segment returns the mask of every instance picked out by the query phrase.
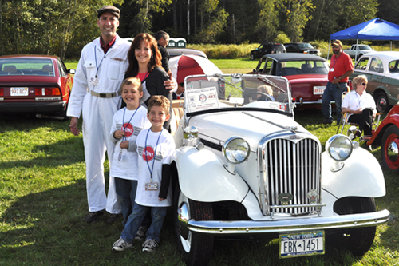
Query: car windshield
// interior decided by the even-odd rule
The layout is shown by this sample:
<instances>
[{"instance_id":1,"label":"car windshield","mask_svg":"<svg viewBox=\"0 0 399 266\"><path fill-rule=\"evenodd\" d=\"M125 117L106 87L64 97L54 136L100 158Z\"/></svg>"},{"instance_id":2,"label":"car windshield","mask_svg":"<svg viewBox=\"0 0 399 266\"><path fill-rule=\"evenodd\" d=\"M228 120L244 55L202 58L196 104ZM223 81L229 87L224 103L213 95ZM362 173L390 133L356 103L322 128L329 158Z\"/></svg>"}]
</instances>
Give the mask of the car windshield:
<instances>
[{"instance_id":1,"label":"car windshield","mask_svg":"<svg viewBox=\"0 0 399 266\"><path fill-rule=\"evenodd\" d=\"M399 73L399 60L392 60L394 61L390 61L389 64L389 72L392 73Z\"/></svg>"},{"instance_id":2,"label":"car windshield","mask_svg":"<svg viewBox=\"0 0 399 266\"><path fill-rule=\"evenodd\" d=\"M359 46L359 50L373 50L368 46Z\"/></svg>"},{"instance_id":3,"label":"car windshield","mask_svg":"<svg viewBox=\"0 0 399 266\"><path fill-rule=\"evenodd\" d=\"M297 45L301 48L304 48L313 49L314 47L308 43L300 43Z\"/></svg>"},{"instance_id":4,"label":"car windshield","mask_svg":"<svg viewBox=\"0 0 399 266\"><path fill-rule=\"evenodd\" d=\"M305 74L327 74L328 72L328 67L326 62L322 61L305 60L302 60L298 61L294 61L280 62L279 66L281 70L281 76L287 76Z\"/></svg>"},{"instance_id":5,"label":"car windshield","mask_svg":"<svg viewBox=\"0 0 399 266\"><path fill-rule=\"evenodd\" d=\"M185 103L185 111L188 116L198 112L211 111L227 109L257 109L267 111L274 111L292 114L293 110L288 82L285 78L265 75L237 74L219 74L217 75L202 75L188 76L185 80L185 89L184 93Z\"/></svg>"},{"instance_id":6,"label":"car windshield","mask_svg":"<svg viewBox=\"0 0 399 266\"><path fill-rule=\"evenodd\" d=\"M21 75L28 76L55 76L52 60L44 58L0 58L0 76L14 75L15 76Z\"/></svg>"}]
</instances>

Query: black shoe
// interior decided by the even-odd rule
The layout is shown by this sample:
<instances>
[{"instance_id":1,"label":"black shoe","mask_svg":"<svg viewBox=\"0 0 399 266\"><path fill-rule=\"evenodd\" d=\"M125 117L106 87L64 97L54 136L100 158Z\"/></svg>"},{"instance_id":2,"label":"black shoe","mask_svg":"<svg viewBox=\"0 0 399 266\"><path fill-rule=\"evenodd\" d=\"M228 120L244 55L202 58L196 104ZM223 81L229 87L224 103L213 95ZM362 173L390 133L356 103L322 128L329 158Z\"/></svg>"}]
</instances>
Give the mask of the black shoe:
<instances>
[{"instance_id":1,"label":"black shoe","mask_svg":"<svg viewBox=\"0 0 399 266\"><path fill-rule=\"evenodd\" d=\"M91 223L99 219L104 213L104 211L99 211L95 212L89 212L89 214L85 217L85 221L90 224Z\"/></svg>"},{"instance_id":2,"label":"black shoe","mask_svg":"<svg viewBox=\"0 0 399 266\"><path fill-rule=\"evenodd\" d=\"M122 217L122 215L121 214L117 214L107 213L107 217L105 221L106 221L107 224L112 224L116 221Z\"/></svg>"},{"instance_id":3,"label":"black shoe","mask_svg":"<svg viewBox=\"0 0 399 266\"><path fill-rule=\"evenodd\" d=\"M357 129L354 134L354 138L359 137L360 139L361 135L361 131L358 129Z\"/></svg>"}]
</instances>

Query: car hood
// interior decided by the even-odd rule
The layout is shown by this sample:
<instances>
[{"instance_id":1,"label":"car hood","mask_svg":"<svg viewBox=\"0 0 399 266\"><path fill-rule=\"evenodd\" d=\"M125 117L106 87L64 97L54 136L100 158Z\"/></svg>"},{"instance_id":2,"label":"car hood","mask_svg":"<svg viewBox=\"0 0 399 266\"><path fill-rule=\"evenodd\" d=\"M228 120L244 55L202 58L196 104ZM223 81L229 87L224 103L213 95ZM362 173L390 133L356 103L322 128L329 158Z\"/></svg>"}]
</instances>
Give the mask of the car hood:
<instances>
[{"instance_id":1,"label":"car hood","mask_svg":"<svg viewBox=\"0 0 399 266\"><path fill-rule=\"evenodd\" d=\"M255 148L263 137L278 133L291 132L301 132L311 135L308 131L298 124L293 118L280 113L275 113L260 111L241 111L232 111L216 113L211 113L203 114L190 118L189 125L194 126L198 128L200 138L222 145L225 141L231 137L242 137L250 144L251 148Z\"/></svg>"},{"instance_id":2,"label":"car hood","mask_svg":"<svg viewBox=\"0 0 399 266\"><path fill-rule=\"evenodd\" d=\"M297 83L310 83L308 84L324 82L327 83L328 81L328 79L327 74L302 74L300 75L296 75L286 76L287 80L289 81L291 85Z\"/></svg>"}]
</instances>

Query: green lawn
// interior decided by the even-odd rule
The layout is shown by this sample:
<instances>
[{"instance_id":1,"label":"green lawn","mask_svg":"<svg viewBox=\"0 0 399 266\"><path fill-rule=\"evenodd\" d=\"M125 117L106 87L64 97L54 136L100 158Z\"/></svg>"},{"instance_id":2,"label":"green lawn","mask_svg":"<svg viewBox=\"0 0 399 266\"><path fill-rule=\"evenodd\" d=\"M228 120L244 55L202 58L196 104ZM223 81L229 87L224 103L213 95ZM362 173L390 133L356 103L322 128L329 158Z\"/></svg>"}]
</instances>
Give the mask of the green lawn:
<instances>
[{"instance_id":1,"label":"green lawn","mask_svg":"<svg viewBox=\"0 0 399 266\"><path fill-rule=\"evenodd\" d=\"M120 222L109 226L102 221L89 225L82 220L87 212L83 147L81 135L77 137L68 132L68 121L27 117L16 117L2 116L0 122L1 141L0 148L1 155L0 162L0 265L125 265L183 265L177 252L173 236L173 231L169 216L162 233L162 244L155 254L142 254L139 243L135 243L134 248L121 254L111 252L112 243L117 239L122 228ZM218 241L210 265L387 265L399 264L398 244L399 240L399 231L397 219L378 227L377 235L371 250L362 258L354 258L348 253L335 251L327 255L308 258L298 258L281 261L278 258L278 246L275 241L270 243L262 241ZM317 125L321 118L319 112L297 112L296 119L310 131L318 136L323 143L336 132L336 126ZM388 208L396 218L398 214L399 181L397 174L386 171L387 196L381 199L376 199L378 209ZM379 158L379 149L374 153Z\"/></svg>"},{"instance_id":2,"label":"green lawn","mask_svg":"<svg viewBox=\"0 0 399 266\"><path fill-rule=\"evenodd\" d=\"M210 59L210 62L211 61L217 65L224 73L247 73L251 71L256 67L258 61L257 60L253 61L248 58L238 58L236 59ZM77 61L75 61L67 60L65 63L67 68L70 69L76 69L77 65Z\"/></svg>"}]
</instances>

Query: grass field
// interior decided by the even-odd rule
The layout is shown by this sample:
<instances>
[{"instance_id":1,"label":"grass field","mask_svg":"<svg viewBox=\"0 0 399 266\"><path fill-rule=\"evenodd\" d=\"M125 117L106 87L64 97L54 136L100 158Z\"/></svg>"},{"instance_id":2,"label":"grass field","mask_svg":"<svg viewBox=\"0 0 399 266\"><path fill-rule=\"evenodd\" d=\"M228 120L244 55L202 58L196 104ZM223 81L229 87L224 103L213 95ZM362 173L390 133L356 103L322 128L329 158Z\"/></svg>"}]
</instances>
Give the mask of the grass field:
<instances>
[{"instance_id":1,"label":"grass field","mask_svg":"<svg viewBox=\"0 0 399 266\"><path fill-rule=\"evenodd\" d=\"M121 254L111 252L112 244L118 237L123 227L120 222L110 225L102 221L89 225L83 221L87 211L83 145L81 135L76 137L68 132L68 122L45 118L41 119L27 116L1 116L0 121L0 254L0 265L174 265L183 265L176 249L171 221L169 215L162 233L162 243L155 254L142 254L140 244L136 242L133 249ZM376 238L370 251L363 258L355 258L346 252L333 251L325 256L321 256L283 260L278 260L278 246L276 241L268 243L263 241L217 241L210 265L370 265L399 265L399 228L397 218L399 211L399 181L397 173L384 171L386 181L387 195L383 198L376 199L377 209L389 209L394 218L389 223L378 226ZM319 110L296 111L295 119L319 138L323 145L327 139L336 133L336 125L327 126L318 124L322 119ZM225 72L249 72L257 62L244 59L218 59L213 61ZM66 63L68 68L76 68L77 62L71 61ZM379 148L372 153L379 159Z\"/></svg>"},{"instance_id":2,"label":"grass field","mask_svg":"<svg viewBox=\"0 0 399 266\"><path fill-rule=\"evenodd\" d=\"M211 61L217 65L224 73L247 73L251 71L257 66L257 61L250 60L249 58L239 58L235 59L210 59L210 62ZM70 69L76 69L77 65L77 61L66 61L65 63L67 68Z\"/></svg>"},{"instance_id":3,"label":"grass field","mask_svg":"<svg viewBox=\"0 0 399 266\"><path fill-rule=\"evenodd\" d=\"M183 265L176 249L170 217L166 222L162 235L163 242L155 254L142 254L139 243L135 243L134 248L122 254L111 252L112 243L117 239L122 228L120 222L110 225L100 221L89 226L83 220L87 210L85 182L83 145L81 136L75 137L68 132L68 122L45 118L41 119L30 117L3 117L0 121L1 142L0 147L1 156L0 161L0 265L99 265ZM398 244L399 240L399 230L397 220L395 219L389 223L378 227L377 235L371 250L362 258L354 258L349 253L334 251L326 255L309 258L297 258L282 261L278 259L278 246L275 241L270 243L259 241L218 241L210 265L387 265L399 264ZM336 127L316 124L321 120L319 112L309 111L296 113L296 119L324 142L336 132ZM378 209L388 208L396 218L398 214L399 184L397 174L386 171L387 197L376 199ZM375 150L375 155L379 157L379 150Z\"/></svg>"}]
</instances>

